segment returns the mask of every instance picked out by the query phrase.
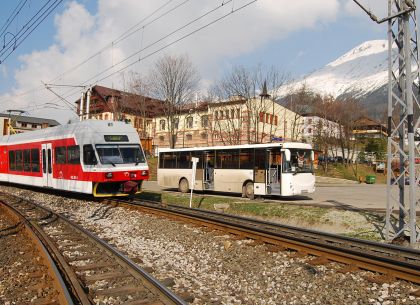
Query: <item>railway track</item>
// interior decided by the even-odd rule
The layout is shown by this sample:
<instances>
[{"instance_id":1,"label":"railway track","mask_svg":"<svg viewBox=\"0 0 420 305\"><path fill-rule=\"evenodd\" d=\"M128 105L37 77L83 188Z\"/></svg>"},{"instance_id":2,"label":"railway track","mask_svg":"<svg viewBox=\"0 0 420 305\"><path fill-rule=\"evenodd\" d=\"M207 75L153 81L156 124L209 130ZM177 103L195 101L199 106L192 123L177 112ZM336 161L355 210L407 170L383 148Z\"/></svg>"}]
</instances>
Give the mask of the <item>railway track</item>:
<instances>
[{"instance_id":1,"label":"railway track","mask_svg":"<svg viewBox=\"0 0 420 305\"><path fill-rule=\"evenodd\" d=\"M3 284L7 282L11 289L3 287L0 299L2 303L18 304L30 302L36 302L36 304L73 304L73 301L63 279L49 253L41 241L31 228L31 224L5 207L4 205L0 204L0 236L2 247L1 257L3 265L1 269Z\"/></svg>"},{"instance_id":2,"label":"railway track","mask_svg":"<svg viewBox=\"0 0 420 305\"><path fill-rule=\"evenodd\" d=\"M140 200L132 202L108 199L104 201L116 205L122 205L132 208L140 209L145 212L223 231L244 238L252 239L257 243L263 243L277 247L277 250L289 249L297 251L297 255L312 255L317 257L313 260L313 264L326 264L330 261L339 262L345 264L343 271L348 270L362 269L377 272L387 279L397 278L420 284L420 251L413 249L352 238L311 230L299 228L227 214L172 205L162 205L155 202Z\"/></svg>"},{"instance_id":3,"label":"railway track","mask_svg":"<svg viewBox=\"0 0 420 305\"><path fill-rule=\"evenodd\" d=\"M0 202L3 207L26 223L48 250L63 276L63 280L69 288L71 297L76 304L124 304L128 305L141 304L159 305L168 304L185 304L185 302L129 259L112 247L80 226L61 215L55 213L31 201L0 192Z\"/></svg>"}]
</instances>

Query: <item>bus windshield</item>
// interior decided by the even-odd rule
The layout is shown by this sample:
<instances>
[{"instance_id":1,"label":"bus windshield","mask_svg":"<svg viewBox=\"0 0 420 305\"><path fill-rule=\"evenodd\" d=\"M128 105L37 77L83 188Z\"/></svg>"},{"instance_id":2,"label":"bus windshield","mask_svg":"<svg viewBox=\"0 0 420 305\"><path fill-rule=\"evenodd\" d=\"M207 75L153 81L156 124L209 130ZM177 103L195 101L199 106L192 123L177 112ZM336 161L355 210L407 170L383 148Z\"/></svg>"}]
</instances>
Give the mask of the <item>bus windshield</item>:
<instances>
[{"instance_id":1,"label":"bus windshield","mask_svg":"<svg viewBox=\"0 0 420 305\"><path fill-rule=\"evenodd\" d=\"M99 157L102 164L113 164L111 165L119 164L136 163L136 164L145 162L144 156L141 149L139 145L108 144L104 145L96 145L96 149Z\"/></svg>"},{"instance_id":2,"label":"bus windshield","mask_svg":"<svg viewBox=\"0 0 420 305\"><path fill-rule=\"evenodd\" d=\"M311 150L305 149L290 149L291 155L290 161L285 161L285 158L283 158L284 162L283 163L283 172L286 173L312 173L313 171L313 161L311 157L311 154L312 156Z\"/></svg>"}]
</instances>

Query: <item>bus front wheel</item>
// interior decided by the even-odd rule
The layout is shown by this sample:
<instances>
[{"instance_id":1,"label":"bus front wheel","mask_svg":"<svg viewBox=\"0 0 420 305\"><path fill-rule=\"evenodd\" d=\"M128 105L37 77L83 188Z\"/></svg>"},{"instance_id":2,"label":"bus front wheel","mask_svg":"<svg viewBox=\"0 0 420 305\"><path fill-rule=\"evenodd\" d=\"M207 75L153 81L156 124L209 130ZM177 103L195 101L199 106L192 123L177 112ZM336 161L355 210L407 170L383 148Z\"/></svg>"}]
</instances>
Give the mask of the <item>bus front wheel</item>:
<instances>
[{"instance_id":1,"label":"bus front wheel","mask_svg":"<svg viewBox=\"0 0 420 305\"><path fill-rule=\"evenodd\" d=\"M254 186L253 182L250 181L246 183L244 187L244 194L247 198L251 199L254 199Z\"/></svg>"},{"instance_id":2,"label":"bus front wheel","mask_svg":"<svg viewBox=\"0 0 420 305\"><path fill-rule=\"evenodd\" d=\"M189 189L189 184L187 180L187 179L184 178L180 180L179 185L179 191L183 193L187 193Z\"/></svg>"}]
</instances>

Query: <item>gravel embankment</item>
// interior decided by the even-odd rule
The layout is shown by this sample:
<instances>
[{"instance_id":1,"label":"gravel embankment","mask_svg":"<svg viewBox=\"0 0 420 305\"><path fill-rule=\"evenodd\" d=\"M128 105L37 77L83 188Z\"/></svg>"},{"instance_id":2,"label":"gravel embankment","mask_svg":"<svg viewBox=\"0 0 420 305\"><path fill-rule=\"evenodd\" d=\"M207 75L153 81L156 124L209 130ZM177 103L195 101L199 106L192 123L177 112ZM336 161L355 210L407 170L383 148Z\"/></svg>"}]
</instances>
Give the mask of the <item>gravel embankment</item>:
<instances>
[{"instance_id":1,"label":"gravel embankment","mask_svg":"<svg viewBox=\"0 0 420 305\"><path fill-rule=\"evenodd\" d=\"M10 228L14 225L0 210L0 303L5 305L18 304L42 304L46 301L52 302L58 300L56 291L53 285L52 279L47 274L47 270L42 260L31 239L21 230L16 231Z\"/></svg>"},{"instance_id":2,"label":"gravel embankment","mask_svg":"<svg viewBox=\"0 0 420 305\"><path fill-rule=\"evenodd\" d=\"M227 235L219 235L214 232L182 223L143 214L129 209L71 199L2 186L1 189L37 201L54 210L64 214L100 236L114 245L143 267L148 267L152 275L160 280L173 279L174 284L171 288L178 294L185 294L194 296L193 304L388 304L420 304L420 298L410 295L420 287L403 281L381 284L371 283L366 277L375 275L365 271L343 274L336 271L344 266L336 263L318 266L308 264L312 257L297 258L289 251L269 252L264 245L252 245L251 241L235 239Z\"/></svg>"}]
</instances>

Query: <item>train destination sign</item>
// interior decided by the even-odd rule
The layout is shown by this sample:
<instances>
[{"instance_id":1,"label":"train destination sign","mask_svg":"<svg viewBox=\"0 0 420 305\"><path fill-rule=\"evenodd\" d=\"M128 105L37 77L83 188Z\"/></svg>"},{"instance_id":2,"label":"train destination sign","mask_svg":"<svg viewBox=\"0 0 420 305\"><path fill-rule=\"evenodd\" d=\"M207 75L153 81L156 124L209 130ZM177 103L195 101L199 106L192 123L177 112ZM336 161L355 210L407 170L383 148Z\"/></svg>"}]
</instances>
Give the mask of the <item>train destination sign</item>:
<instances>
[{"instance_id":1,"label":"train destination sign","mask_svg":"<svg viewBox=\"0 0 420 305\"><path fill-rule=\"evenodd\" d=\"M104 135L104 138L106 142L128 142L129 140L127 135Z\"/></svg>"}]
</instances>

